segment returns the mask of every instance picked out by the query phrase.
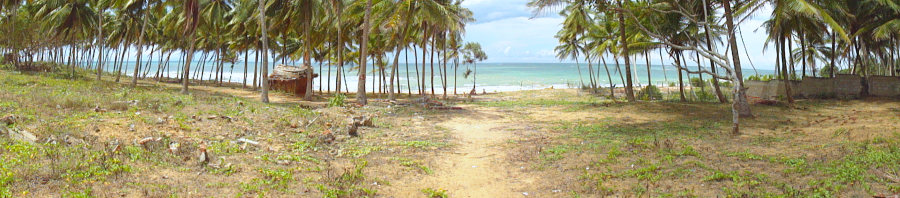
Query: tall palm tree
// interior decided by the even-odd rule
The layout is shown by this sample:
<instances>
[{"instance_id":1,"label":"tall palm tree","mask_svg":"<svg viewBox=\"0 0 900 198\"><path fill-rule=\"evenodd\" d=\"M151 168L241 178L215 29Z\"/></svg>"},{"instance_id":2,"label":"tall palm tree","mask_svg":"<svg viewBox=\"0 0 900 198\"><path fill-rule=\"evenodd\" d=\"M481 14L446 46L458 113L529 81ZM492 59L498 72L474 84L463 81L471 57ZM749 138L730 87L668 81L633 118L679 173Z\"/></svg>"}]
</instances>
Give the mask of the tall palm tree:
<instances>
[{"instance_id":1,"label":"tall palm tree","mask_svg":"<svg viewBox=\"0 0 900 198\"><path fill-rule=\"evenodd\" d=\"M359 67L357 97L357 102L361 105L367 105L367 99L365 86L366 78L366 66L368 53L367 49L369 40L370 24L370 17L372 9L372 0L367 0L367 3L365 7L365 12L363 20L363 25L361 26L362 32L360 46Z\"/></svg>"},{"instance_id":2,"label":"tall palm tree","mask_svg":"<svg viewBox=\"0 0 900 198\"><path fill-rule=\"evenodd\" d=\"M190 65L193 60L193 56L195 48L196 42L194 38L196 30L200 23L199 0L184 0L181 7L183 15L183 24L182 35L186 36L186 40L189 46L186 52L186 60L184 64L184 68L182 79L182 88L181 92L184 94L188 94L189 92L188 88L189 82Z\"/></svg>"}]
</instances>

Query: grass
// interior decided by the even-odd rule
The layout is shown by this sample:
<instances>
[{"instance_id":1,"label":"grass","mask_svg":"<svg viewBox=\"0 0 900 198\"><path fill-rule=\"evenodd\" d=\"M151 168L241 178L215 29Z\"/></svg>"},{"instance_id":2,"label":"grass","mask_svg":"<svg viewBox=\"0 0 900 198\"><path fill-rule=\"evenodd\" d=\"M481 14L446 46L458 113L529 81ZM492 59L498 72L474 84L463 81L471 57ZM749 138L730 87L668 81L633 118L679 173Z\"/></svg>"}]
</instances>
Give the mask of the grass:
<instances>
[{"instance_id":1,"label":"grass","mask_svg":"<svg viewBox=\"0 0 900 198\"><path fill-rule=\"evenodd\" d=\"M752 131L740 137L729 136L728 117L696 112L719 112L719 107L712 105L671 104L663 103L638 104L633 107L584 108L583 104L558 104L559 106L531 106L556 111L560 109L579 109L576 113L587 112L600 115L601 119L589 118L572 121L540 120L548 134L560 134L543 144L531 161L540 169L551 166L562 172L560 178L578 177L581 185L571 192L579 196L606 196L617 194L669 197L696 197L717 196L740 197L843 197L855 195L898 194L900 190L888 177L900 175L899 161L900 135L881 132L860 137L853 126L836 126L819 132L816 126L805 126L807 122L797 116L826 117L826 108L856 108L831 104L837 101L803 101L801 105L811 107L799 110L776 107L754 107L760 119L744 121L744 130ZM619 112L630 108L629 116L636 117L648 116L649 120L624 121L601 117L606 114ZM669 119L652 118L658 114L675 115ZM513 145L526 145L535 143L519 140ZM878 126L880 117L876 116L872 124ZM634 108L646 112L633 112ZM864 118L859 118L859 122L865 122Z\"/></svg>"}]
</instances>

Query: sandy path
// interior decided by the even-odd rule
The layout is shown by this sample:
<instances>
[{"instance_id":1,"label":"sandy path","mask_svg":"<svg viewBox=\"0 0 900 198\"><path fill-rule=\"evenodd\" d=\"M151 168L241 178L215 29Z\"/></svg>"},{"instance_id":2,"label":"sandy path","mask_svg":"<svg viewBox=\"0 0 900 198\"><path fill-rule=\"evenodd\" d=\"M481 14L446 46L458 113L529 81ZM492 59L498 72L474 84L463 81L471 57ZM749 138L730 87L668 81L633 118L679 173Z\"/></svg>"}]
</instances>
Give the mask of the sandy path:
<instances>
[{"instance_id":1,"label":"sandy path","mask_svg":"<svg viewBox=\"0 0 900 198\"><path fill-rule=\"evenodd\" d=\"M454 115L451 119L440 121L437 125L449 129L455 140L454 152L438 157L433 164L434 174L424 176L404 181L395 181L393 186L399 188L399 192L387 192L398 197L419 197L424 194L420 191L426 188L445 189L451 197L523 197L523 188L534 182L534 178L527 178L523 175L518 174L520 167L511 167L510 163L506 162L509 151L502 146L513 134L505 128L514 123L503 116L501 112L492 109L473 106L466 106L467 111L461 115Z\"/></svg>"}]
</instances>

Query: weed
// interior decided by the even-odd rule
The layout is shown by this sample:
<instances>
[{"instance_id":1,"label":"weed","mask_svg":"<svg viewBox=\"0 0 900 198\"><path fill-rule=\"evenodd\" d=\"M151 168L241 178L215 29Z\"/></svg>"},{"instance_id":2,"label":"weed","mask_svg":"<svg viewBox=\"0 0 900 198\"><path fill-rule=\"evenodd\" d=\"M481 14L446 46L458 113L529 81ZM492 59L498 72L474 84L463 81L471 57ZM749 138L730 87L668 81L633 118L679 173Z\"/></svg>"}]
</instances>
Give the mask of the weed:
<instances>
[{"instance_id":1,"label":"weed","mask_svg":"<svg viewBox=\"0 0 900 198\"><path fill-rule=\"evenodd\" d=\"M413 159L395 157L391 159L397 161L403 166L410 167L415 167L419 169L425 173L426 174L432 174L433 172L430 168L419 162L412 160Z\"/></svg>"},{"instance_id":2,"label":"weed","mask_svg":"<svg viewBox=\"0 0 900 198\"><path fill-rule=\"evenodd\" d=\"M404 146L409 148L420 149L433 148L437 148L442 147L448 145L446 143L429 141L427 140L418 140L414 141L403 141L395 143L397 145Z\"/></svg>"},{"instance_id":3,"label":"weed","mask_svg":"<svg viewBox=\"0 0 900 198\"><path fill-rule=\"evenodd\" d=\"M645 167L634 169L632 169L625 171L624 175L627 176L635 177L639 180L649 181L654 182L661 178L661 176L659 173L660 169L659 165L655 164L651 164L651 165Z\"/></svg>"},{"instance_id":4,"label":"weed","mask_svg":"<svg viewBox=\"0 0 900 198\"><path fill-rule=\"evenodd\" d=\"M340 107L344 106L344 101L346 97L344 94L338 93L333 97L329 99L328 107Z\"/></svg>"},{"instance_id":5,"label":"weed","mask_svg":"<svg viewBox=\"0 0 900 198\"><path fill-rule=\"evenodd\" d=\"M325 184L320 184L316 185L319 190L325 194L325 197L342 197L351 196L356 194L367 196L375 195L376 191L371 189L366 188L360 185L365 181L366 177L362 170L368 165L368 161L362 160L357 160L353 168L345 170L340 176L333 178Z\"/></svg>"},{"instance_id":6,"label":"weed","mask_svg":"<svg viewBox=\"0 0 900 198\"><path fill-rule=\"evenodd\" d=\"M548 162L555 161L563 158L563 154L569 152L570 147L566 145L559 145L552 147L542 151L541 154L541 159L543 159L543 161Z\"/></svg>"},{"instance_id":7,"label":"weed","mask_svg":"<svg viewBox=\"0 0 900 198\"><path fill-rule=\"evenodd\" d=\"M425 194L426 197L431 198L449 198L449 196L446 191L446 190L438 188L439 189L428 188L420 190Z\"/></svg>"},{"instance_id":8,"label":"weed","mask_svg":"<svg viewBox=\"0 0 900 198\"><path fill-rule=\"evenodd\" d=\"M848 129L844 128L839 128L835 130L832 136L833 137L838 137L846 134L850 131Z\"/></svg>"},{"instance_id":9,"label":"weed","mask_svg":"<svg viewBox=\"0 0 900 198\"><path fill-rule=\"evenodd\" d=\"M280 189L282 190L288 187L289 182L293 181L293 173L291 169L260 169L260 171L264 176L265 179L263 183L272 187L276 189Z\"/></svg>"},{"instance_id":10,"label":"weed","mask_svg":"<svg viewBox=\"0 0 900 198\"><path fill-rule=\"evenodd\" d=\"M243 149L237 144L233 142L229 141L218 141L216 142L212 142L208 147L208 151L212 152L212 153L221 155L230 154L244 153L247 152Z\"/></svg>"}]
</instances>

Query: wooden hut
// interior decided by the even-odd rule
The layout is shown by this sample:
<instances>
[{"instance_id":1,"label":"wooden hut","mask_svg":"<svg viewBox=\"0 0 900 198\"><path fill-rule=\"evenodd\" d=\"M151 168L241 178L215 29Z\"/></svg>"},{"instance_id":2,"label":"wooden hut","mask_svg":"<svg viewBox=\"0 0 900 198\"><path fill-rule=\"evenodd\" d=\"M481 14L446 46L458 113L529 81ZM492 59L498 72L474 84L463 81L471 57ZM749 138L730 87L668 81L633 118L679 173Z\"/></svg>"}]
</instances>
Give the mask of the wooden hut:
<instances>
[{"instance_id":1,"label":"wooden hut","mask_svg":"<svg viewBox=\"0 0 900 198\"><path fill-rule=\"evenodd\" d=\"M305 94L307 90L307 83L312 83L314 78L318 77L318 74L313 73L314 71L311 66L297 67L299 66L277 65L274 69L271 75L269 75L268 82L271 90L278 90L294 94L298 96L301 96ZM308 73L312 73L312 78L308 78Z\"/></svg>"}]
</instances>

